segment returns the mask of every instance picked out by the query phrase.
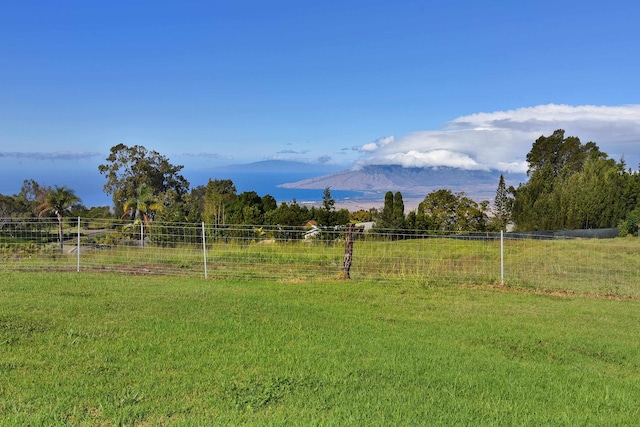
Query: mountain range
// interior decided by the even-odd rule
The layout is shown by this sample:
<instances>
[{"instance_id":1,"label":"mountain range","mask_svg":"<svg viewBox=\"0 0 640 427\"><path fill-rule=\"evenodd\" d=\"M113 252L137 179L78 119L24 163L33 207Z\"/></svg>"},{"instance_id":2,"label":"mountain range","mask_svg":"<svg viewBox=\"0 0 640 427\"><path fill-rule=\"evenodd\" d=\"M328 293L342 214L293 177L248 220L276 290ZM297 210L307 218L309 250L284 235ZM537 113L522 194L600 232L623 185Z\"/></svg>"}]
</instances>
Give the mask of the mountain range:
<instances>
[{"instance_id":1,"label":"mountain range","mask_svg":"<svg viewBox=\"0 0 640 427\"><path fill-rule=\"evenodd\" d=\"M329 186L335 199L342 204L350 203L362 206L381 206L387 191L400 191L403 195L405 206L414 207L430 192L442 189L448 189L455 193L463 192L469 197L477 201L487 200L492 201L495 197L501 171L466 170L446 167L430 168L408 168L392 165L372 165L356 170L328 164L310 164L302 162L277 160L267 160L246 164L238 164L201 170L187 176L193 184L206 184L208 179L232 179L239 193L245 191L255 191L261 195L269 194L275 197L277 201L288 201L296 199L300 202L316 204L321 203L323 190ZM516 174L502 173L508 186L526 182L527 174Z\"/></svg>"},{"instance_id":2,"label":"mountain range","mask_svg":"<svg viewBox=\"0 0 640 427\"><path fill-rule=\"evenodd\" d=\"M501 174L503 174L507 185L515 186L526 181L526 174L514 174L497 171L467 170L447 167L407 168L397 165L370 165L357 170L345 170L296 181L281 184L279 187L293 189L323 189L328 187L333 190L339 190L358 191L366 193L383 193L389 191L401 191L403 195L424 197L428 193L441 189L448 189L455 193L462 192L475 199L490 200L494 198Z\"/></svg>"}]
</instances>

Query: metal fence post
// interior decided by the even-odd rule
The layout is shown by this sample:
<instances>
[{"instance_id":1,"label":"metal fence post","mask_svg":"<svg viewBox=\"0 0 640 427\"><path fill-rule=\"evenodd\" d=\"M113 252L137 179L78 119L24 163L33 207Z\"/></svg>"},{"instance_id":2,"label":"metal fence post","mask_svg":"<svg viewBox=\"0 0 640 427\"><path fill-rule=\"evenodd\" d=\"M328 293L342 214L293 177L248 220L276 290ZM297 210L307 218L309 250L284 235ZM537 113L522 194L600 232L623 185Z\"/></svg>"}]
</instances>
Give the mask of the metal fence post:
<instances>
[{"instance_id":1,"label":"metal fence post","mask_svg":"<svg viewBox=\"0 0 640 427\"><path fill-rule=\"evenodd\" d=\"M77 236L77 272L81 271L80 270L80 256L81 240L80 242L81 235L80 231L81 227L81 223L80 222L81 220L79 216L78 217Z\"/></svg>"},{"instance_id":2,"label":"metal fence post","mask_svg":"<svg viewBox=\"0 0 640 427\"><path fill-rule=\"evenodd\" d=\"M501 245L500 243L501 261L501 285L504 285L504 233L502 229L500 232L500 239Z\"/></svg>"},{"instance_id":3,"label":"metal fence post","mask_svg":"<svg viewBox=\"0 0 640 427\"><path fill-rule=\"evenodd\" d=\"M208 278L207 265L206 242L206 240L205 225L203 221L202 223L202 245L203 249L204 267L204 276L205 280Z\"/></svg>"}]
</instances>

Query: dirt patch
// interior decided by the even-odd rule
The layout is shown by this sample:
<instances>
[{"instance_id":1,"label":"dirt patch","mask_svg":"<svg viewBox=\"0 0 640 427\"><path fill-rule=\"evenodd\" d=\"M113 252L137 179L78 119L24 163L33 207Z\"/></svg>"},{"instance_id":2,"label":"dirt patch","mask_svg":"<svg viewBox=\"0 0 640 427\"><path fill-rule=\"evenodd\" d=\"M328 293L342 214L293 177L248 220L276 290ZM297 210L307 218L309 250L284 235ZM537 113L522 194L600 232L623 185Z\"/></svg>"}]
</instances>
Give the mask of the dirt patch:
<instances>
[{"instance_id":1,"label":"dirt patch","mask_svg":"<svg viewBox=\"0 0 640 427\"><path fill-rule=\"evenodd\" d=\"M627 296L610 293L601 294L595 293L582 293L566 290L534 289L525 288L513 286L497 284L489 285L475 285L463 285L459 288L476 289L484 289L507 292L514 292L563 297L573 297L599 299L616 300L629 300L640 301L640 297L632 296Z\"/></svg>"}]
</instances>

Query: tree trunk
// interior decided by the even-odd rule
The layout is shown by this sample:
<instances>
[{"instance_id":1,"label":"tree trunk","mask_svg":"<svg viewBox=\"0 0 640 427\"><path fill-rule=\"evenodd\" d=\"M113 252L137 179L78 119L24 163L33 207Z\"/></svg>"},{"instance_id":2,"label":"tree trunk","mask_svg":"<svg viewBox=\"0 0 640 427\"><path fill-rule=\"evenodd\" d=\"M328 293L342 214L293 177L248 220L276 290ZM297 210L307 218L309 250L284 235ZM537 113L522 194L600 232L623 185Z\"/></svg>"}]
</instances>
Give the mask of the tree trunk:
<instances>
[{"instance_id":1,"label":"tree trunk","mask_svg":"<svg viewBox=\"0 0 640 427\"><path fill-rule=\"evenodd\" d=\"M61 215L57 213L57 217L59 225L58 230L58 234L60 246L61 251L63 251L63 219Z\"/></svg>"}]
</instances>

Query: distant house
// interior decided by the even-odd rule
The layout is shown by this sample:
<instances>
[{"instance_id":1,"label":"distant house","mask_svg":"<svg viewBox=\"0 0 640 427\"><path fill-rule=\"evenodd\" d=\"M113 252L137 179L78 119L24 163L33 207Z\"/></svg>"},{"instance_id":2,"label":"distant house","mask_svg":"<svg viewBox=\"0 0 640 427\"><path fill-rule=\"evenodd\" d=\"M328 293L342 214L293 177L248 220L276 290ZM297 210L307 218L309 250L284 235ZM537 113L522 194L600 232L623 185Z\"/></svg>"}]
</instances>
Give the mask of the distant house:
<instances>
[{"instance_id":1,"label":"distant house","mask_svg":"<svg viewBox=\"0 0 640 427\"><path fill-rule=\"evenodd\" d=\"M366 232L374 228L375 226L375 222L371 221L369 222L363 222L355 224L355 231L358 232Z\"/></svg>"},{"instance_id":2,"label":"distant house","mask_svg":"<svg viewBox=\"0 0 640 427\"><path fill-rule=\"evenodd\" d=\"M310 221L305 225L310 227L304 234L304 239L306 240L315 238L321 234L322 229L316 225L311 223L316 221ZM354 231L357 233L362 233L371 230L375 226L375 222L361 222L363 223L354 224ZM341 225L337 225L333 227L333 231L335 232L340 230L344 230L345 226Z\"/></svg>"},{"instance_id":3,"label":"distant house","mask_svg":"<svg viewBox=\"0 0 640 427\"><path fill-rule=\"evenodd\" d=\"M310 229L304 233L304 239L307 240L312 239L316 237L321 233L321 229L317 226L312 224Z\"/></svg>"}]
</instances>

